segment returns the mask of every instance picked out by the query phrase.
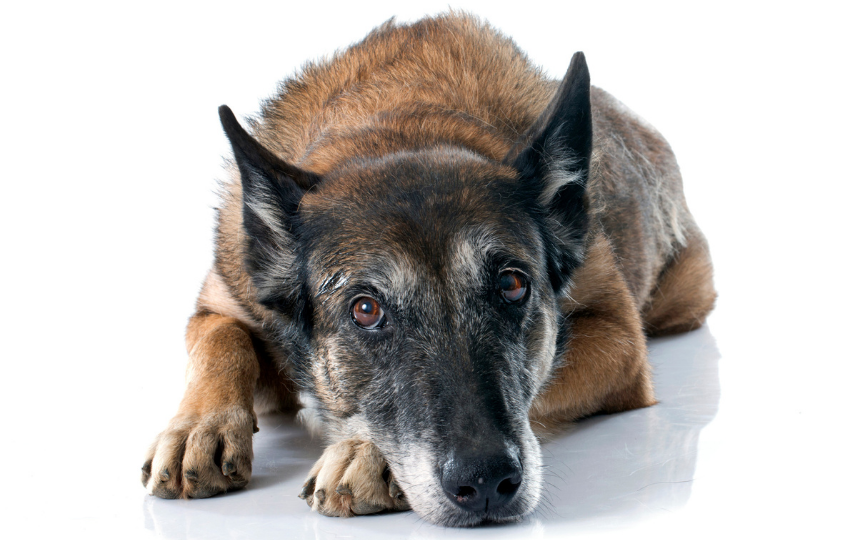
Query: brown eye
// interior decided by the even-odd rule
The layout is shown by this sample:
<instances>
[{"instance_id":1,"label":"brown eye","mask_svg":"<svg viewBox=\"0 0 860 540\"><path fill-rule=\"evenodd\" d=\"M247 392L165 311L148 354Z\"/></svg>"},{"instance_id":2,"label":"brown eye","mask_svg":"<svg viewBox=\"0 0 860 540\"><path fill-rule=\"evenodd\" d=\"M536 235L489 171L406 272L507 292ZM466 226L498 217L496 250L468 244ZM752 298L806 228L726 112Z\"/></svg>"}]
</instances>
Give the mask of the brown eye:
<instances>
[{"instance_id":1,"label":"brown eye","mask_svg":"<svg viewBox=\"0 0 860 540\"><path fill-rule=\"evenodd\" d=\"M506 271L501 274L499 287L501 296L506 302L513 303L523 299L528 289L526 283L525 276L518 272L510 271Z\"/></svg>"},{"instance_id":2,"label":"brown eye","mask_svg":"<svg viewBox=\"0 0 860 540\"><path fill-rule=\"evenodd\" d=\"M357 299L353 305L352 312L352 317L355 323L362 328L367 329L373 329L378 327L384 322L384 312L378 302L374 299L368 296L364 296Z\"/></svg>"}]
</instances>

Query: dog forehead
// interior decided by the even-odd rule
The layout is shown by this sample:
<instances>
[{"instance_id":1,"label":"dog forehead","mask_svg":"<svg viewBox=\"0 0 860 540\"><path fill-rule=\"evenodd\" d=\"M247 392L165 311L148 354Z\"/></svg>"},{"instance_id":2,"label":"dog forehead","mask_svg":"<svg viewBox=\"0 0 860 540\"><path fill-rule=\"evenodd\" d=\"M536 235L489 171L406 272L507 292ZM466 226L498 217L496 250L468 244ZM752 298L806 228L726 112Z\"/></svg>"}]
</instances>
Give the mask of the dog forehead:
<instances>
[{"instance_id":1,"label":"dog forehead","mask_svg":"<svg viewBox=\"0 0 860 540\"><path fill-rule=\"evenodd\" d=\"M514 169L465 150L439 147L413 151L402 151L379 158L350 161L325 176L318 189L307 194L302 202L303 211L315 214L334 212L347 220L353 215L364 219L377 215L392 217L404 214L443 212L451 214L467 208L477 210L501 189L515 185L518 174Z\"/></svg>"},{"instance_id":2,"label":"dog forehead","mask_svg":"<svg viewBox=\"0 0 860 540\"><path fill-rule=\"evenodd\" d=\"M479 277L485 261L493 254L503 254L505 258L536 264L536 251L541 251L535 228L524 212L517 212L513 195L516 191L516 174L512 169L467 152L437 149L430 151L414 152L358 164L328 177L318 190L307 194L302 203L302 211L307 221L308 235L312 238L311 273L316 275L316 287L321 293L342 288L349 282L361 279L380 289L413 294L434 284L472 283Z\"/></svg>"}]
</instances>

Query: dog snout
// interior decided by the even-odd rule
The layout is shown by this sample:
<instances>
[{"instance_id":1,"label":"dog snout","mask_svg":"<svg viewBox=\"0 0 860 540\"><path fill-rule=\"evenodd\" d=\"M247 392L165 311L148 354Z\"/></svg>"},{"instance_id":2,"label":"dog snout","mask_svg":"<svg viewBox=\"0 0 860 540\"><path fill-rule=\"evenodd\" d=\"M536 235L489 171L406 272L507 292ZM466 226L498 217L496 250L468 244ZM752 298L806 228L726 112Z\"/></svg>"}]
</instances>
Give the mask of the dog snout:
<instances>
[{"instance_id":1,"label":"dog snout","mask_svg":"<svg viewBox=\"0 0 860 540\"><path fill-rule=\"evenodd\" d=\"M441 480L442 486L448 498L461 508L471 512L485 514L503 507L514 498L522 482L522 464L510 451L489 456L455 456L442 467Z\"/></svg>"}]
</instances>

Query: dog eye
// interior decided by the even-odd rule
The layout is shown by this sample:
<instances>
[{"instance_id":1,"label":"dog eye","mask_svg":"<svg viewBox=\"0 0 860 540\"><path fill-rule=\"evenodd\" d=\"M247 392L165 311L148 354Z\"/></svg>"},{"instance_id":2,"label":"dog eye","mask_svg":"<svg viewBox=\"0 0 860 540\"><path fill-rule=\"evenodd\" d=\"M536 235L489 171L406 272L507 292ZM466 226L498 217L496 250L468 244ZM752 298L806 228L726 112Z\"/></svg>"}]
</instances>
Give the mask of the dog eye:
<instances>
[{"instance_id":1,"label":"dog eye","mask_svg":"<svg viewBox=\"0 0 860 540\"><path fill-rule=\"evenodd\" d=\"M352 310L352 317L354 322L360 327L368 330L377 328L381 326L385 319L385 313L377 301L369 296L364 296L357 299L353 305Z\"/></svg>"},{"instance_id":2,"label":"dog eye","mask_svg":"<svg viewBox=\"0 0 860 540\"><path fill-rule=\"evenodd\" d=\"M501 296L506 302L511 303L517 302L523 299L528 289L528 286L524 275L518 272L512 271L505 271L500 275L499 288Z\"/></svg>"}]
</instances>

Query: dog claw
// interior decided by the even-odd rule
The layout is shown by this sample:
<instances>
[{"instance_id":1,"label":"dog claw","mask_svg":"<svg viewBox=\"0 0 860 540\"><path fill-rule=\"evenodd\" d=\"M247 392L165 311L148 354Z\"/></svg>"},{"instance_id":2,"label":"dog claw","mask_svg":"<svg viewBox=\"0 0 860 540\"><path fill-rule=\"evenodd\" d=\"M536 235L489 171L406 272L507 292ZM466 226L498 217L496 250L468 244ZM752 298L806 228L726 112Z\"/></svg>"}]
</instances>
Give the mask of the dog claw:
<instances>
[{"instance_id":1,"label":"dog claw","mask_svg":"<svg viewBox=\"0 0 860 540\"><path fill-rule=\"evenodd\" d=\"M236 468L234 464L233 463L228 461L229 462L225 462L222 466L222 474L225 476L231 476L232 474L236 472Z\"/></svg>"},{"instance_id":2,"label":"dog claw","mask_svg":"<svg viewBox=\"0 0 860 540\"><path fill-rule=\"evenodd\" d=\"M192 482L196 482L198 479L198 475L196 471L192 469L187 471L184 474L184 478L189 481Z\"/></svg>"},{"instance_id":3,"label":"dog claw","mask_svg":"<svg viewBox=\"0 0 860 540\"><path fill-rule=\"evenodd\" d=\"M152 461L148 459L141 468L141 480L143 485L146 486L151 476L151 467Z\"/></svg>"},{"instance_id":4,"label":"dog claw","mask_svg":"<svg viewBox=\"0 0 860 540\"><path fill-rule=\"evenodd\" d=\"M326 494L324 489L319 489L314 494L320 505L324 503L326 498Z\"/></svg>"},{"instance_id":5,"label":"dog claw","mask_svg":"<svg viewBox=\"0 0 860 540\"><path fill-rule=\"evenodd\" d=\"M336 489L337 493L343 496L352 496L353 494L352 490L346 485L342 484L340 484Z\"/></svg>"},{"instance_id":6,"label":"dog claw","mask_svg":"<svg viewBox=\"0 0 860 540\"><path fill-rule=\"evenodd\" d=\"M399 500L404 497L404 493L400 488L396 481L392 480L389 486L389 496L394 499Z\"/></svg>"},{"instance_id":7,"label":"dog claw","mask_svg":"<svg viewBox=\"0 0 860 540\"><path fill-rule=\"evenodd\" d=\"M310 477L302 487L301 491L298 498L307 499L313 494L315 486L316 477Z\"/></svg>"},{"instance_id":8,"label":"dog claw","mask_svg":"<svg viewBox=\"0 0 860 540\"><path fill-rule=\"evenodd\" d=\"M159 477L162 482L167 482L170 478L170 474L167 468L165 468L160 472Z\"/></svg>"}]
</instances>

